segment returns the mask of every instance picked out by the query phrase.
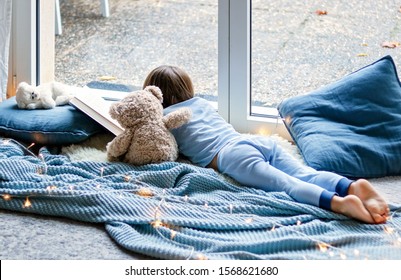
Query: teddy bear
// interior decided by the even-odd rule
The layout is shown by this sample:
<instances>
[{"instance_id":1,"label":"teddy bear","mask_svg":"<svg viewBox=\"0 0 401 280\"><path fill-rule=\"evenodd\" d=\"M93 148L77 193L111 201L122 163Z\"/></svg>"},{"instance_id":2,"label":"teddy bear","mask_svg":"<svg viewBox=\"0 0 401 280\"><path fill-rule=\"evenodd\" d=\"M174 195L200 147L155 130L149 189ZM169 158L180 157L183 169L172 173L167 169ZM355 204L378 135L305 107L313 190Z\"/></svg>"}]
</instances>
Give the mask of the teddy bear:
<instances>
[{"instance_id":1,"label":"teddy bear","mask_svg":"<svg viewBox=\"0 0 401 280\"><path fill-rule=\"evenodd\" d=\"M178 147L175 139L170 130L178 127L188 122L192 114L190 108L182 108L163 116L163 96L161 90L155 86L148 86L141 90L135 91L129 94L121 100L111 105L109 111L111 117L119 122L120 125L124 128L124 132L115 137L106 147L108 160L111 161L121 161L135 165L141 165L166 161L175 161L178 157Z\"/></svg>"},{"instance_id":2,"label":"teddy bear","mask_svg":"<svg viewBox=\"0 0 401 280\"><path fill-rule=\"evenodd\" d=\"M54 82L44 83L36 87L24 82L22 82L18 85L16 93L16 100L17 104L20 109L51 109L57 106L67 105L74 96L72 89L73 88L62 83L53 81Z\"/></svg>"}]
</instances>

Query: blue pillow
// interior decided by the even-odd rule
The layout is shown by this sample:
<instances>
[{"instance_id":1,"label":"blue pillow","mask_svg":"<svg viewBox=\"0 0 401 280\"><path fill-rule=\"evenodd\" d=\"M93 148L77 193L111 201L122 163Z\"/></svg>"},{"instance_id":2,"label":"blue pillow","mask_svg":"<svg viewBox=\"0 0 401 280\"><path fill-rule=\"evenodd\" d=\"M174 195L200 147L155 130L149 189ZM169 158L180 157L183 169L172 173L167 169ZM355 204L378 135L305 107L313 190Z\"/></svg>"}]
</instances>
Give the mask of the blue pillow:
<instances>
[{"instance_id":1,"label":"blue pillow","mask_svg":"<svg viewBox=\"0 0 401 280\"><path fill-rule=\"evenodd\" d=\"M54 109L44 110L23 110L18 108L16 103L15 96L0 103L0 135L6 137L15 139L24 142L45 145L65 145L80 142L97 133L104 129L89 117L69 105L55 107Z\"/></svg>"},{"instance_id":2,"label":"blue pillow","mask_svg":"<svg viewBox=\"0 0 401 280\"><path fill-rule=\"evenodd\" d=\"M295 97L285 100L278 106L278 110L288 130L303 156L306 164L318 170L331 171L352 178L369 178L401 174L401 87L394 62L389 55L379 60L354 72L331 84L305 95Z\"/></svg>"}]
</instances>

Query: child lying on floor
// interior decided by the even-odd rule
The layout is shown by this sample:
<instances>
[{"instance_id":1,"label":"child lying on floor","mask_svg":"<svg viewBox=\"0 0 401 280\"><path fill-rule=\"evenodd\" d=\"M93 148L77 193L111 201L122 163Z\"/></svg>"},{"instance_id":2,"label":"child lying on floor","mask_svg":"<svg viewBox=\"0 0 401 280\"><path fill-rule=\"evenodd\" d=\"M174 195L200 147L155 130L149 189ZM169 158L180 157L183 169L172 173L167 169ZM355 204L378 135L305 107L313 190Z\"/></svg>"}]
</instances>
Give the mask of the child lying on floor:
<instances>
[{"instance_id":1,"label":"child lying on floor","mask_svg":"<svg viewBox=\"0 0 401 280\"><path fill-rule=\"evenodd\" d=\"M193 84L188 74L182 69L172 66L159 66L150 72L144 82L143 88L150 85L158 86L162 90L163 98L164 113L166 114L186 106L192 110L192 118L188 123L172 131L178 144L180 152L187 157L195 164L205 167L209 167L229 176L244 185L262 189L266 191L284 191L296 201L321 207L367 223L377 224L386 222L390 210L386 202L367 180L361 179L354 181L334 173L316 170L307 166L302 165L283 150L271 138L259 136L246 136L239 133L218 114L215 110L206 100L194 96Z\"/></svg>"}]
</instances>

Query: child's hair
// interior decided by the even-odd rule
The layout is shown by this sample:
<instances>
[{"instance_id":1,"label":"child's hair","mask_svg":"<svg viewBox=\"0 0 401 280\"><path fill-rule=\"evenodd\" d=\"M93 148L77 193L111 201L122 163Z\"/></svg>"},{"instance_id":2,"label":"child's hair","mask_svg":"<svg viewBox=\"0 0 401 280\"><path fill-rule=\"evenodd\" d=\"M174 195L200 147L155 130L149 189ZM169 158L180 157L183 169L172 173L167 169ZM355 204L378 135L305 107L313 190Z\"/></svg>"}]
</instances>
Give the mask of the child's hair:
<instances>
[{"instance_id":1,"label":"child's hair","mask_svg":"<svg viewBox=\"0 0 401 280\"><path fill-rule=\"evenodd\" d=\"M151 85L159 87L161 89L163 96L163 107L165 108L171 105L190 99L194 96L194 91L192 82L189 76L185 71L178 67L166 65L162 65L154 69L149 73L144 82L143 87L144 88Z\"/></svg>"}]
</instances>

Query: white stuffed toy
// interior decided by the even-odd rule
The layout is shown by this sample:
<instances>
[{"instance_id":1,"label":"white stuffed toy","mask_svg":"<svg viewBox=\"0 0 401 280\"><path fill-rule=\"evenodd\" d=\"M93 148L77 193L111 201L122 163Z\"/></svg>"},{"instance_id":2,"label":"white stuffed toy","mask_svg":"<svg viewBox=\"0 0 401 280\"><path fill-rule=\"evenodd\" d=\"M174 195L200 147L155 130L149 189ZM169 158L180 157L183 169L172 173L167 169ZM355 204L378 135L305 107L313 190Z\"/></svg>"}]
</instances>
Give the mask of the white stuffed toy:
<instances>
[{"instance_id":1,"label":"white stuffed toy","mask_svg":"<svg viewBox=\"0 0 401 280\"><path fill-rule=\"evenodd\" d=\"M60 106L68 104L70 100L74 97L71 87L68 86L59 82L44 83L36 87L29 84L25 82L21 82L18 86L16 94L16 100L17 104L20 109L51 109L56 106Z\"/></svg>"}]
</instances>

